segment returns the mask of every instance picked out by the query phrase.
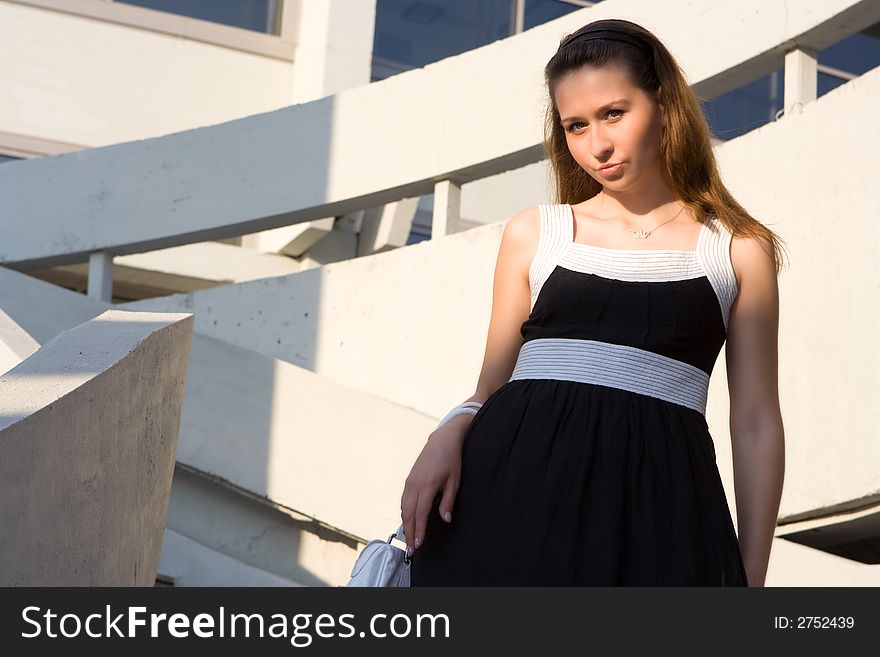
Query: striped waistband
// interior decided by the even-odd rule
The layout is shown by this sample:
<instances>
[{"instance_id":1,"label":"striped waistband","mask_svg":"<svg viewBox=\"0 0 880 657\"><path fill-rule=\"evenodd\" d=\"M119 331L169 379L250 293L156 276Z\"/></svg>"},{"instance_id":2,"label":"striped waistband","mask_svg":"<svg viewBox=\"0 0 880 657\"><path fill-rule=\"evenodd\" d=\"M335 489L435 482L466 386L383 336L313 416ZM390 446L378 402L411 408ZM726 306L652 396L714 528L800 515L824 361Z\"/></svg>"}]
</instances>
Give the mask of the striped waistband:
<instances>
[{"instance_id":1,"label":"striped waistband","mask_svg":"<svg viewBox=\"0 0 880 657\"><path fill-rule=\"evenodd\" d=\"M525 379L557 379L608 386L654 397L691 408L705 415L709 377L704 371L685 362L638 348L599 341L565 338L540 338L526 341L521 348L510 380Z\"/></svg>"}]
</instances>

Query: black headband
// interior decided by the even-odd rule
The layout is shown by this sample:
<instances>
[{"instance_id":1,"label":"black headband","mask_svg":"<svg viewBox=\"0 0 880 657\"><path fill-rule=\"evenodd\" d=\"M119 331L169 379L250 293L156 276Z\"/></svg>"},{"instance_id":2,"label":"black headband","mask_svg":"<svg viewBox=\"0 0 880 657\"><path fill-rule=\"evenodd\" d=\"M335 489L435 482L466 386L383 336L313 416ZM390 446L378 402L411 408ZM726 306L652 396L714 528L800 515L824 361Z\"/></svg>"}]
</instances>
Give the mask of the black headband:
<instances>
[{"instance_id":1,"label":"black headband","mask_svg":"<svg viewBox=\"0 0 880 657\"><path fill-rule=\"evenodd\" d=\"M565 47L576 41L585 41L593 39L602 39L615 40L625 42L635 46L646 52L649 56L652 55L652 50L649 45L625 32L613 29L603 28L584 32L568 39L559 47Z\"/></svg>"}]
</instances>

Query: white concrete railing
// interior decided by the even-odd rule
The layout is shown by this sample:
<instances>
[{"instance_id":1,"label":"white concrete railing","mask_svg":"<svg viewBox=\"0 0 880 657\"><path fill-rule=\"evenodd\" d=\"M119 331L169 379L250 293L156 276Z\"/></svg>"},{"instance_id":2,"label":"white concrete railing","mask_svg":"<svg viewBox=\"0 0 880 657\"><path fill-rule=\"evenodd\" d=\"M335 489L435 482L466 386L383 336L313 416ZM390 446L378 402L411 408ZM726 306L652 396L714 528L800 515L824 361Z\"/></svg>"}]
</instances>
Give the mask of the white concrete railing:
<instances>
[{"instance_id":1,"label":"white concrete railing","mask_svg":"<svg viewBox=\"0 0 880 657\"><path fill-rule=\"evenodd\" d=\"M4 534L0 546L0 586L153 586L158 568L176 452L194 315L108 311L84 324L60 333L0 378L0 523Z\"/></svg>"},{"instance_id":2,"label":"white concrete railing","mask_svg":"<svg viewBox=\"0 0 880 657\"><path fill-rule=\"evenodd\" d=\"M92 294L106 292L104 269L112 256L237 235L355 211L404 198L435 192L435 237L455 231L460 185L537 161L542 157L541 141L543 98L541 70L563 34L599 17L628 16L655 31L669 44L702 97L714 96L776 69L786 56L786 108L815 99L816 60L811 54L880 20L880 4L863 0L804 0L789 14L784 0L705 5L691 0L672 13L664 3L608 0L523 33L413 71L301 105L161 137L9 164L0 169L4 238L0 243L0 264L23 269L91 260L97 280ZM735 27L721 49L714 30L693 31L679 16L699 10L702 25ZM464 98L475 111L461 111Z\"/></svg>"}]
</instances>

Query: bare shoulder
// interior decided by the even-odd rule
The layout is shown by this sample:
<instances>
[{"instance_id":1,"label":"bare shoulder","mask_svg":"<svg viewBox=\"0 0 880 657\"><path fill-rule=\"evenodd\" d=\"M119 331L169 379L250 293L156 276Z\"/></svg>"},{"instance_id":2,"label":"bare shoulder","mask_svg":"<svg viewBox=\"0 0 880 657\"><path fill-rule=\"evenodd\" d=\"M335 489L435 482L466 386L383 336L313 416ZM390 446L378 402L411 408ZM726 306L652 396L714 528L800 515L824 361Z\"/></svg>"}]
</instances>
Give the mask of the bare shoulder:
<instances>
[{"instance_id":1,"label":"bare shoulder","mask_svg":"<svg viewBox=\"0 0 880 657\"><path fill-rule=\"evenodd\" d=\"M742 289L744 281L757 279L766 281L769 277L776 278L776 266L772 243L764 237L744 236L732 236L730 251L731 261L737 281L738 288Z\"/></svg>"},{"instance_id":2,"label":"bare shoulder","mask_svg":"<svg viewBox=\"0 0 880 657\"><path fill-rule=\"evenodd\" d=\"M499 253L499 261L508 272L515 272L521 280L527 280L530 266L537 249L540 232L540 210L538 206L533 206L518 212L509 219L504 227Z\"/></svg>"},{"instance_id":3,"label":"bare shoulder","mask_svg":"<svg viewBox=\"0 0 880 657\"><path fill-rule=\"evenodd\" d=\"M540 210L537 205L525 209L512 216L505 225L502 240L502 248L510 253L511 257L521 261L530 261L536 251L540 233Z\"/></svg>"},{"instance_id":4,"label":"bare shoulder","mask_svg":"<svg viewBox=\"0 0 880 657\"><path fill-rule=\"evenodd\" d=\"M537 205L525 209L512 216L507 222L504 229L505 236L512 242L520 246L527 246L537 243L540 229L540 211Z\"/></svg>"}]
</instances>

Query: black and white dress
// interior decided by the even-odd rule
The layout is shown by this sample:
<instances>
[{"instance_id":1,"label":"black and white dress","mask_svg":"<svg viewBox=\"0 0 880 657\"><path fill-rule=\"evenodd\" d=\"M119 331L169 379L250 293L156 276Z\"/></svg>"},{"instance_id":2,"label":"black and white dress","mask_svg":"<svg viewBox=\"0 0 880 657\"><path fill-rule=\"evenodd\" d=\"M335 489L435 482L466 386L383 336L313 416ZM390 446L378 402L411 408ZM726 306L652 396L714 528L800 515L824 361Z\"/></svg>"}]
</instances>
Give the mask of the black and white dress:
<instances>
[{"instance_id":1,"label":"black and white dress","mask_svg":"<svg viewBox=\"0 0 880 657\"><path fill-rule=\"evenodd\" d=\"M738 540L717 466L713 441L705 417L709 378L726 337L730 309L738 291L730 256L731 233L712 214L701 226L696 251L604 248L573 241L575 219L570 204L541 205L541 233L530 271L531 314L521 327L523 341L511 379L490 396L471 422L462 450L462 471L450 525L438 517L439 492L428 517L424 544L412 555L411 586L661 586L747 586Z\"/></svg>"}]
</instances>

